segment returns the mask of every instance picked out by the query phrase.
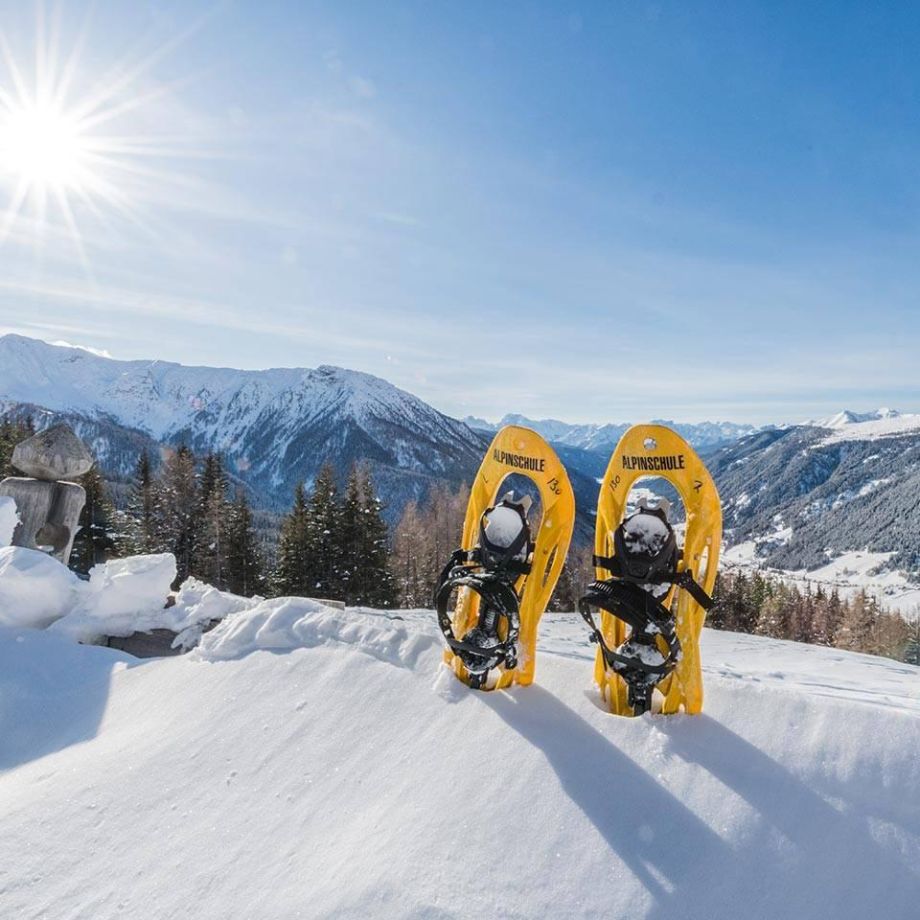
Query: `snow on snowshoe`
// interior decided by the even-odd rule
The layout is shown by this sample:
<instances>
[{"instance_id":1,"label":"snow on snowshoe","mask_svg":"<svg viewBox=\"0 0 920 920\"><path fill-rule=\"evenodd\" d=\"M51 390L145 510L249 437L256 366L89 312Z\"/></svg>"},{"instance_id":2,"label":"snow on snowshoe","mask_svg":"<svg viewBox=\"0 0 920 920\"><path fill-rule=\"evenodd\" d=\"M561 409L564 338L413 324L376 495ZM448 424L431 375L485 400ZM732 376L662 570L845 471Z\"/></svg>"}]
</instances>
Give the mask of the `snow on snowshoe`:
<instances>
[{"instance_id":1,"label":"snow on snowshoe","mask_svg":"<svg viewBox=\"0 0 920 920\"><path fill-rule=\"evenodd\" d=\"M444 659L458 677L474 689L495 689L516 682L526 686L534 679L537 626L562 570L574 524L574 496L564 468L548 444L535 431L508 425L496 434L472 486L460 548L453 553L439 578L434 599L438 622L448 644ZM538 522L528 521L533 502L529 496L515 497L514 491L501 492L505 480L514 473L531 479L539 491L542 515ZM456 593L456 603L451 607L451 597Z\"/></svg>"},{"instance_id":2,"label":"snow on snowshoe","mask_svg":"<svg viewBox=\"0 0 920 920\"><path fill-rule=\"evenodd\" d=\"M661 712L699 713L702 707L702 677L699 653L699 637L715 580L721 539L721 507L715 485L699 457L679 435L664 426L641 425L630 428L621 439L609 463L602 485L597 515L594 562L597 576L578 606L598 646L594 676L612 712L627 715L651 711L656 689L662 695ZM680 495L688 516L681 546L670 520L670 504L663 499L653 504L644 496L634 508L627 504L630 488L639 478L650 475L668 480ZM601 609L601 627L596 624L591 608Z\"/></svg>"}]
</instances>

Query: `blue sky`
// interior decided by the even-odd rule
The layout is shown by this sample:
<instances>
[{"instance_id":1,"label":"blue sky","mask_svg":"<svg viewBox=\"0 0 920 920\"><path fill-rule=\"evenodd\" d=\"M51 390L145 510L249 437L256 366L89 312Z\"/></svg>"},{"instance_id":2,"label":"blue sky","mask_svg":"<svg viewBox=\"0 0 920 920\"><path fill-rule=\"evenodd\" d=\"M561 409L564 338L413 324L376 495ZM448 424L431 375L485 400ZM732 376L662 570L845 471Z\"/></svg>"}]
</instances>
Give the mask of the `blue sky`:
<instances>
[{"instance_id":1,"label":"blue sky","mask_svg":"<svg viewBox=\"0 0 920 920\"><path fill-rule=\"evenodd\" d=\"M500 416L506 412L597 422L654 418L783 421L881 405L920 410L920 235L920 8L910 4L579 3L97 3L83 4L46 5L44 35L59 33L57 57L63 61L85 27L66 105L115 85L100 136L135 139L99 167L107 183L98 195L68 189L72 225L52 199L42 226L28 200L0 246L0 329L101 348L114 356L248 367L336 364L379 374L454 415ZM37 14L29 4L2 2L0 20L10 55L31 76ZM9 201L18 178L7 168L0 190Z\"/></svg>"}]
</instances>

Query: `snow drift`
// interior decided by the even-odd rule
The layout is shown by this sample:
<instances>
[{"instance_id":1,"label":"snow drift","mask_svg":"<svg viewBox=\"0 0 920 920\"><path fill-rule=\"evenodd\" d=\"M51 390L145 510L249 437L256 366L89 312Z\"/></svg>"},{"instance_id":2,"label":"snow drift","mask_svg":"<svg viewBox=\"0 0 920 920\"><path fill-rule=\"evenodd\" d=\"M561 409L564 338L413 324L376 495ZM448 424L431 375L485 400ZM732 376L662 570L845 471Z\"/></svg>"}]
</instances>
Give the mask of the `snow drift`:
<instances>
[{"instance_id":1,"label":"snow drift","mask_svg":"<svg viewBox=\"0 0 920 920\"><path fill-rule=\"evenodd\" d=\"M15 500L9 496L0 496L0 548L6 547L11 544L15 529L19 522L19 518Z\"/></svg>"},{"instance_id":2,"label":"snow drift","mask_svg":"<svg viewBox=\"0 0 920 920\"><path fill-rule=\"evenodd\" d=\"M523 917L814 918L913 917L920 892L920 670L883 659L732 634L704 633L707 703L702 717L620 719L600 710L591 687L592 650L574 617L547 616L535 686L498 693L471 693L440 668L440 647L430 612L338 612L298 598L256 603L227 618L191 656L138 663L113 650L78 646L52 633L0 627L0 915L12 917L257 918L329 917Z\"/></svg>"}]
</instances>

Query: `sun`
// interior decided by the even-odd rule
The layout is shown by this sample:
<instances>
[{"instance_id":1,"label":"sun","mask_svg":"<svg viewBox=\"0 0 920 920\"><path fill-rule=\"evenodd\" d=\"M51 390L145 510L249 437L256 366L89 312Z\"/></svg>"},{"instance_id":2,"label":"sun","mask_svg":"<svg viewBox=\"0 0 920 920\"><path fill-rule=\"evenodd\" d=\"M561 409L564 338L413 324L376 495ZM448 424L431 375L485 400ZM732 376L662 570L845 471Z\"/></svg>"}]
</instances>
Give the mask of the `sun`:
<instances>
[{"instance_id":1,"label":"sun","mask_svg":"<svg viewBox=\"0 0 920 920\"><path fill-rule=\"evenodd\" d=\"M47 194L52 188L58 190L85 191L90 167L91 144L81 129L77 119L53 104L39 104L28 102L6 110L0 120L0 168L14 180L36 188L41 194Z\"/></svg>"},{"instance_id":2,"label":"sun","mask_svg":"<svg viewBox=\"0 0 920 920\"><path fill-rule=\"evenodd\" d=\"M0 246L8 242L42 248L70 237L87 272L91 274L85 243L87 220L111 230L114 216L150 232L143 210L151 202L162 203L183 178L163 163L205 155L174 133L157 136L150 131L152 107L172 96L180 81L164 84L153 79L151 68L200 27L198 20L144 57L123 57L106 70L92 73L84 66L83 51L89 40L87 19L68 52L64 53L60 6L47 18L42 0L36 3L35 46L17 57L0 27L0 193L8 196L5 212L0 208ZM33 63L22 67L22 59Z\"/></svg>"}]
</instances>

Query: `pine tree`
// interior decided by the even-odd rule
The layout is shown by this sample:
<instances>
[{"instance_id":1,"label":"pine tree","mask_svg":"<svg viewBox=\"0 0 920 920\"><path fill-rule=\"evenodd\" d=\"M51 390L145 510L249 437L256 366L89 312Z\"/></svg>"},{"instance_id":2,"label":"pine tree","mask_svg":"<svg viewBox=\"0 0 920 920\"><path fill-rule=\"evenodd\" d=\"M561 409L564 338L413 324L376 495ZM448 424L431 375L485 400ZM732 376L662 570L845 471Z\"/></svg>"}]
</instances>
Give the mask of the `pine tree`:
<instances>
[{"instance_id":1,"label":"pine tree","mask_svg":"<svg viewBox=\"0 0 920 920\"><path fill-rule=\"evenodd\" d=\"M35 431L31 418L22 419L18 418L14 419L7 417L0 424L0 480L9 476L19 476L23 474L12 465L12 457L13 451L17 444L31 436Z\"/></svg>"},{"instance_id":2,"label":"pine tree","mask_svg":"<svg viewBox=\"0 0 920 920\"><path fill-rule=\"evenodd\" d=\"M383 514L383 507L374 487L369 468L365 466L357 471L361 500L361 512L363 520L360 535L362 562L359 570L361 574L359 595L356 599L356 603L379 608L391 608L397 603L395 580L389 566L389 532Z\"/></svg>"},{"instance_id":3,"label":"pine tree","mask_svg":"<svg viewBox=\"0 0 920 920\"><path fill-rule=\"evenodd\" d=\"M337 499L337 488L334 468L329 464L325 464L318 473L308 502L307 521L307 569L309 580L306 593L310 596L340 600L344 600L344 589L340 556L340 511Z\"/></svg>"},{"instance_id":4,"label":"pine tree","mask_svg":"<svg viewBox=\"0 0 920 920\"><path fill-rule=\"evenodd\" d=\"M79 520L79 529L75 538L69 564L74 571L86 575L93 566L119 554L116 538L118 534L114 507L108 496L105 482L94 465L80 480L86 494L86 498Z\"/></svg>"},{"instance_id":5,"label":"pine tree","mask_svg":"<svg viewBox=\"0 0 920 920\"><path fill-rule=\"evenodd\" d=\"M915 619L909 626L909 634L906 646L904 652L904 661L915 666L920 666L920 612L915 611Z\"/></svg>"},{"instance_id":6,"label":"pine tree","mask_svg":"<svg viewBox=\"0 0 920 920\"><path fill-rule=\"evenodd\" d=\"M192 570L197 577L220 589L226 589L228 582L226 558L226 527L229 510L227 499L227 480L220 455L210 452L205 457L200 482L198 505L198 524Z\"/></svg>"},{"instance_id":7,"label":"pine tree","mask_svg":"<svg viewBox=\"0 0 920 920\"><path fill-rule=\"evenodd\" d=\"M227 516L226 535L225 543L226 547L227 590L245 596L252 596L264 587L264 564L260 547L254 530L251 511L245 494L240 488Z\"/></svg>"},{"instance_id":8,"label":"pine tree","mask_svg":"<svg viewBox=\"0 0 920 920\"><path fill-rule=\"evenodd\" d=\"M341 505L335 542L338 546L338 565L344 600L349 605L366 604L366 562L363 558L365 518L364 514L365 500L362 491L361 477L357 463L351 467L346 484L345 494Z\"/></svg>"},{"instance_id":9,"label":"pine tree","mask_svg":"<svg viewBox=\"0 0 920 920\"><path fill-rule=\"evenodd\" d=\"M308 504L304 485L301 481L295 488L292 508L281 524L276 566L273 576L273 594L287 596L306 596L310 590L309 580L311 575L309 556L308 521Z\"/></svg>"},{"instance_id":10,"label":"pine tree","mask_svg":"<svg viewBox=\"0 0 920 920\"><path fill-rule=\"evenodd\" d=\"M130 544L132 552L141 554L158 552L160 548L157 540L156 517L156 491L148 453L145 449L138 459L127 505L129 521Z\"/></svg>"},{"instance_id":11,"label":"pine tree","mask_svg":"<svg viewBox=\"0 0 920 920\"><path fill-rule=\"evenodd\" d=\"M731 619L727 599L729 591L728 583L729 579L721 573L717 573L713 590L713 605L707 613L705 623L709 628L723 630L727 628L726 622Z\"/></svg>"},{"instance_id":12,"label":"pine tree","mask_svg":"<svg viewBox=\"0 0 920 920\"><path fill-rule=\"evenodd\" d=\"M177 564L176 587L191 574L199 539L200 523L199 519L200 505L199 477L193 452L183 445L167 456L156 484L154 508L156 543L164 552L170 552L175 556Z\"/></svg>"}]
</instances>

